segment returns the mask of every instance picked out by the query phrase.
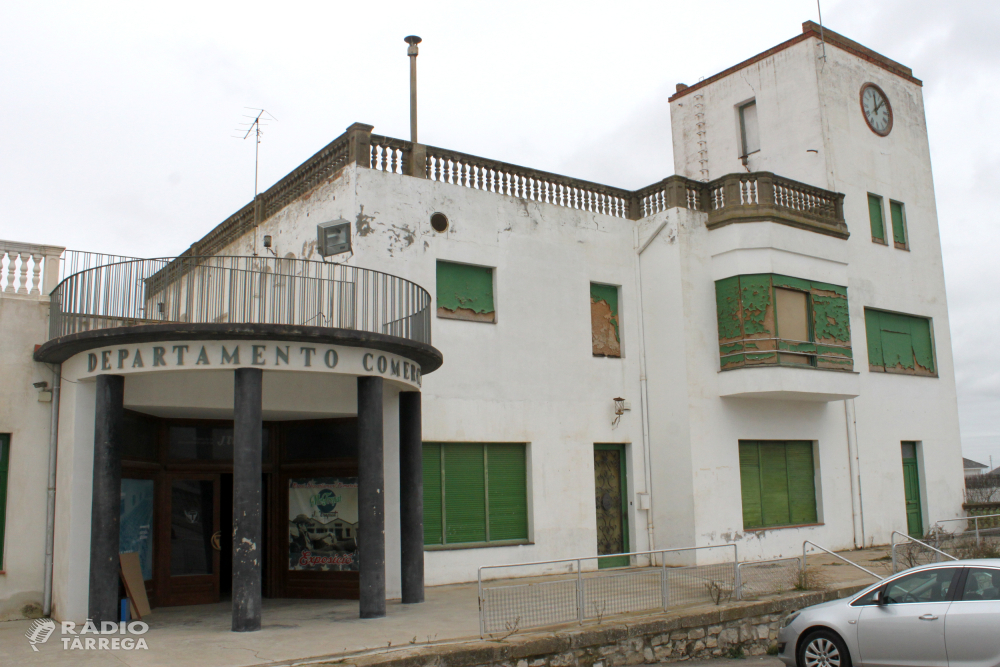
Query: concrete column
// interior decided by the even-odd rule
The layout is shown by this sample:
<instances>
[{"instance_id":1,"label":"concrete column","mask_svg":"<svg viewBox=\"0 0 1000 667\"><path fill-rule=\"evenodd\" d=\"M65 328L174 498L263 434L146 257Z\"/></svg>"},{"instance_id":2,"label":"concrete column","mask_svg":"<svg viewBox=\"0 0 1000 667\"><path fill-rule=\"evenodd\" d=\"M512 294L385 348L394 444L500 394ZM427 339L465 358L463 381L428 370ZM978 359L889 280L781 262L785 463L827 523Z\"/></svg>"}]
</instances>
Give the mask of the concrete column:
<instances>
[{"instance_id":1,"label":"concrete column","mask_svg":"<svg viewBox=\"0 0 1000 667\"><path fill-rule=\"evenodd\" d=\"M384 617L386 613L385 535L384 516L384 453L383 430L383 381L381 377L358 377L358 418L359 472L358 545L360 569L360 618Z\"/></svg>"},{"instance_id":2,"label":"concrete column","mask_svg":"<svg viewBox=\"0 0 1000 667\"><path fill-rule=\"evenodd\" d=\"M88 617L99 626L103 621L115 622L119 621L119 534L121 479L121 459L123 420L124 377L113 375L99 375L96 380L93 484L91 518L91 546Z\"/></svg>"},{"instance_id":3,"label":"concrete column","mask_svg":"<svg viewBox=\"0 0 1000 667\"><path fill-rule=\"evenodd\" d=\"M232 602L232 632L256 631L261 629L262 541L261 506L262 502L262 370L257 368L240 368L235 371L234 404L233 521Z\"/></svg>"},{"instance_id":4,"label":"concrete column","mask_svg":"<svg viewBox=\"0 0 1000 667\"><path fill-rule=\"evenodd\" d=\"M422 464L421 397L420 392L400 392L399 397L399 424L401 559L402 600L403 604L424 602L424 576Z\"/></svg>"}]
</instances>

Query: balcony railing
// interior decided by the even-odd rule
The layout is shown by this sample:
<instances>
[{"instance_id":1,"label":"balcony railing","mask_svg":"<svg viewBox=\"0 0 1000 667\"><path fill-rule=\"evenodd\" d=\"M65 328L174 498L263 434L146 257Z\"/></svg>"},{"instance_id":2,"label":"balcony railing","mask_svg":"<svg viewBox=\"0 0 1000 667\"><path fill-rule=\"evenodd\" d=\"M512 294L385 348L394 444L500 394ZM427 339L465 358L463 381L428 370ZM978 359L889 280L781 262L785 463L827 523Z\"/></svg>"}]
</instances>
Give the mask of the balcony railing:
<instances>
[{"instance_id":1,"label":"balcony railing","mask_svg":"<svg viewBox=\"0 0 1000 667\"><path fill-rule=\"evenodd\" d=\"M134 260L101 265L67 276L51 294L50 338L94 330L167 323L202 323L275 324L346 329L387 335L430 344L430 295L421 287L405 279L372 270L338 264L283 258L216 256Z\"/></svg>"}]
</instances>

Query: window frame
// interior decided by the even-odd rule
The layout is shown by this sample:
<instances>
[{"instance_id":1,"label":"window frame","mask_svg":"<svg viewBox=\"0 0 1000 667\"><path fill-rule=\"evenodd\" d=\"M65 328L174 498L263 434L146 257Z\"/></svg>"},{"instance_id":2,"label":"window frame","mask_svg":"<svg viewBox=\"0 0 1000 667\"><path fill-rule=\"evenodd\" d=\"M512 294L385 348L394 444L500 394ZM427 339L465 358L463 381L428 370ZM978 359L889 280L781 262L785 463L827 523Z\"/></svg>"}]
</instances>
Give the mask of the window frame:
<instances>
[{"instance_id":1,"label":"window frame","mask_svg":"<svg viewBox=\"0 0 1000 667\"><path fill-rule=\"evenodd\" d=\"M440 495L440 542L424 542L423 547L425 551L466 549L527 545L534 544L532 537L532 506L531 497L530 450L529 443L521 442L466 442L424 441L421 446L433 445L439 448L439 466L438 470ZM445 452L447 446L463 446L480 447L483 454L483 484L484 512L483 521L486 540L478 541L448 542L446 457ZM489 448L491 446L517 446L523 450L524 464L524 515L525 538L499 539L490 539L490 527Z\"/></svg>"},{"instance_id":2,"label":"window frame","mask_svg":"<svg viewBox=\"0 0 1000 667\"><path fill-rule=\"evenodd\" d=\"M435 262L435 288L434 301L436 318L490 324L498 323L497 292L497 270L496 266L490 266L438 258ZM483 317L474 317L460 314L439 304L440 284L440 269L442 264L490 271L490 298L492 302L493 310L488 313L493 319L487 319Z\"/></svg>"},{"instance_id":3,"label":"window frame","mask_svg":"<svg viewBox=\"0 0 1000 667\"><path fill-rule=\"evenodd\" d=\"M761 151L760 129L759 122L759 115L755 97L752 99L737 105L737 112L740 134L740 153L739 158L745 159L752 155ZM756 126L757 147L753 150L749 150L747 142L747 125L745 115L746 108L754 107L754 119Z\"/></svg>"},{"instance_id":4,"label":"window frame","mask_svg":"<svg viewBox=\"0 0 1000 667\"><path fill-rule=\"evenodd\" d=\"M611 313L615 321L616 334L619 351L618 355L600 354L594 352L593 343L594 326L592 313L591 316L591 352L593 358L621 359L625 356L624 351L621 310L622 294L622 286L610 283L604 283L591 280L589 283L589 290L588 303L593 307L594 293L594 287L613 289L616 293L616 302L614 306L618 311Z\"/></svg>"},{"instance_id":5,"label":"window frame","mask_svg":"<svg viewBox=\"0 0 1000 667\"><path fill-rule=\"evenodd\" d=\"M815 323L813 319L814 306L811 292L787 287L774 286L772 281L772 296L774 312L774 320L776 347L778 342L793 343L807 343L816 346L815 333ZM793 292L805 295L805 321L807 332L806 341L795 341L795 339L785 338L781 331L778 298L779 291ZM818 364L817 352L782 351L778 349L778 365L783 366L816 368ZM807 363L803 364L787 360L786 356L806 357Z\"/></svg>"},{"instance_id":6,"label":"window frame","mask_svg":"<svg viewBox=\"0 0 1000 667\"><path fill-rule=\"evenodd\" d=\"M890 218L890 223L893 233L893 244L894 248L909 251L909 236L904 203L891 199L889 200ZM900 229L903 239L902 243L898 242L895 237L896 233L896 225L893 216L893 207L897 205L900 215Z\"/></svg>"},{"instance_id":7,"label":"window frame","mask_svg":"<svg viewBox=\"0 0 1000 667\"><path fill-rule=\"evenodd\" d=\"M885 213L884 198L869 191L868 196L869 216L872 240L873 243L879 244L888 247L888 243L885 225ZM875 231L874 226L875 222L872 215L872 207L873 201L877 202L879 214L879 223L881 226L882 237L880 238L875 236Z\"/></svg>"},{"instance_id":8,"label":"window frame","mask_svg":"<svg viewBox=\"0 0 1000 667\"><path fill-rule=\"evenodd\" d=\"M742 531L747 532L825 525L822 519L821 492L821 483L818 466L819 459L815 440L738 440L742 522ZM766 523L764 518L765 510L764 493L765 487L760 445L783 445L785 449L785 498L788 510L788 523ZM802 445L808 444L812 463L812 502L814 514L814 521L798 522L793 521L793 506L792 481L789 475L788 448L789 444ZM757 475L756 496L759 503L761 525L746 525L746 504L747 494L744 485L743 445L755 445L757 449Z\"/></svg>"}]
</instances>

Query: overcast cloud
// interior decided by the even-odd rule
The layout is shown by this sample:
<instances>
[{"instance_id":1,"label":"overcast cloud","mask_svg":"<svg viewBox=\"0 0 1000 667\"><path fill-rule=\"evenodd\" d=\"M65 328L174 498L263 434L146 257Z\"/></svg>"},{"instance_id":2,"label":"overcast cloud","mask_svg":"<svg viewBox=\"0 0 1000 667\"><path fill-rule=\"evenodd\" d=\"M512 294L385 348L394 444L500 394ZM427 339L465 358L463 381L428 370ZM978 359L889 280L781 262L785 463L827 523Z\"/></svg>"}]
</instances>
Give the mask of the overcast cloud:
<instances>
[{"instance_id":1,"label":"overcast cloud","mask_svg":"<svg viewBox=\"0 0 1000 667\"><path fill-rule=\"evenodd\" d=\"M408 137L406 34L420 34L420 139L426 143L629 188L644 186L673 173L667 98L677 82L693 83L800 33L802 20L816 20L815 0L668 2L381 2L276 3L4 3L0 10L0 238L139 256L176 255L253 197L253 143L231 138L246 106L265 107L280 120L268 127L262 146L261 189L268 187L356 121L371 123L381 135ZM923 80L943 247L966 457L1000 465L1000 341L1000 267L994 248L1000 247L1000 149L996 119L1000 101L1000 3L984 1L894 0L824 0L825 25L909 66Z\"/></svg>"}]
</instances>

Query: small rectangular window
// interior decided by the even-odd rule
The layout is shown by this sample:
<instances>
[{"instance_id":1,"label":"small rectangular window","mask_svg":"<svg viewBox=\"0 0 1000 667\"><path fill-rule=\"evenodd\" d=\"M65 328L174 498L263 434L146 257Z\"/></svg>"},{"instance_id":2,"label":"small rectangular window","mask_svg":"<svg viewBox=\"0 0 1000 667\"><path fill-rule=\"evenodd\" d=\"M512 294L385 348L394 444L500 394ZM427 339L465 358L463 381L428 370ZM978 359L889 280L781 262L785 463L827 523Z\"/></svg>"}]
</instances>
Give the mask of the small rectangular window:
<instances>
[{"instance_id":1,"label":"small rectangular window","mask_svg":"<svg viewBox=\"0 0 1000 667\"><path fill-rule=\"evenodd\" d=\"M592 350L594 356L621 358L619 314L619 289L615 286L590 283L590 301L592 332Z\"/></svg>"},{"instance_id":2,"label":"small rectangular window","mask_svg":"<svg viewBox=\"0 0 1000 667\"><path fill-rule=\"evenodd\" d=\"M887 245L885 233L883 210L883 202L882 198L872 194L868 194L868 201L872 241L876 243Z\"/></svg>"},{"instance_id":3,"label":"small rectangular window","mask_svg":"<svg viewBox=\"0 0 1000 667\"><path fill-rule=\"evenodd\" d=\"M760 145L758 129L757 109L755 101L752 101L739 107L739 111L742 151L741 157L744 157L760 150Z\"/></svg>"},{"instance_id":4,"label":"small rectangular window","mask_svg":"<svg viewBox=\"0 0 1000 667\"><path fill-rule=\"evenodd\" d=\"M438 261L436 271L437 316L442 318L495 323L493 268L442 261Z\"/></svg>"},{"instance_id":5,"label":"small rectangular window","mask_svg":"<svg viewBox=\"0 0 1000 667\"><path fill-rule=\"evenodd\" d=\"M516 443L423 443L424 519L424 545L435 545L507 543L522 543L528 540L526 446Z\"/></svg>"},{"instance_id":6,"label":"small rectangular window","mask_svg":"<svg viewBox=\"0 0 1000 667\"><path fill-rule=\"evenodd\" d=\"M936 376L931 321L927 318L865 308L866 335L869 361L869 367L871 371L917 375Z\"/></svg>"},{"instance_id":7,"label":"small rectangular window","mask_svg":"<svg viewBox=\"0 0 1000 667\"><path fill-rule=\"evenodd\" d=\"M811 342L811 337L809 323L809 299L807 293L790 289L774 288L778 336L788 349L794 349L802 346L799 344ZM810 354L803 354L791 352L783 352L778 355L780 363L789 363L811 365L814 356Z\"/></svg>"},{"instance_id":8,"label":"small rectangular window","mask_svg":"<svg viewBox=\"0 0 1000 667\"><path fill-rule=\"evenodd\" d=\"M815 483L815 472L812 442L806 441L741 441L739 443L739 454L744 528L748 529L817 523L818 517Z\"/></svg>"},{"instance_id":9,"label":"small rectangular window","mask_svg":"<svg viewBox=\"0 0 1000 667\"><path fill-rule=\"evenodd\" d=\"M3 569L4 543L6 516L7 492L9 468L10 450L10 434L0 434L0 569Z\"/></svg>"},{"instance_id":10,"label":"small rectangular window","mask_svg":"<svg viewBox=\"0 0 1000 667\"><path fill-rule=\"evenodd\" d=\"M890 201L890 209L894 243L894 247L900 249L908 250L908 237L905 220L904 207L901 202Z\"/></svg>"}]
</instances>

